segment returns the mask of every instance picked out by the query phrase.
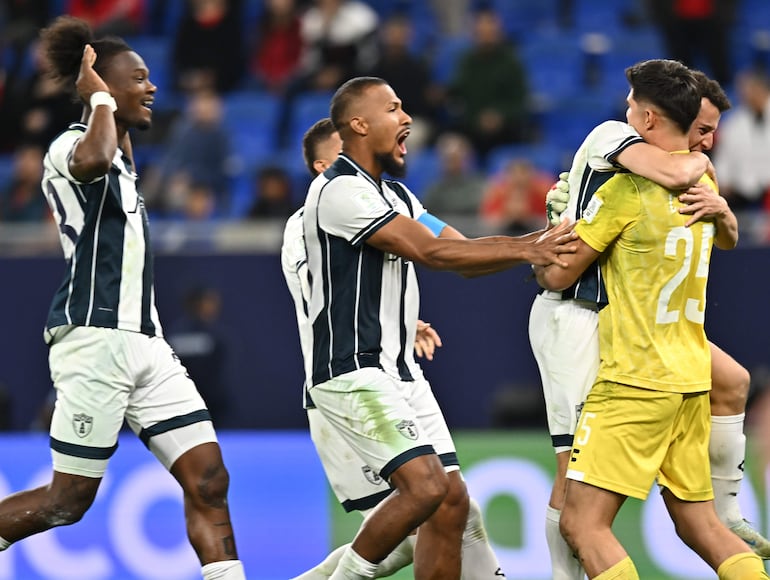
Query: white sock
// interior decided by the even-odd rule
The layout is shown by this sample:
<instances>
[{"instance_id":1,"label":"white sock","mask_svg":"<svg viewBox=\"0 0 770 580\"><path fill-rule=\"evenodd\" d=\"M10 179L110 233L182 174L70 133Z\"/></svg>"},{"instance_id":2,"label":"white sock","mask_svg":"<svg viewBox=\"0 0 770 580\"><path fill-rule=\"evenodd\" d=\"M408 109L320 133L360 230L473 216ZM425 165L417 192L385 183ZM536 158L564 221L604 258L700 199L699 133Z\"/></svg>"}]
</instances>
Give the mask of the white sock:
<instances>
[{"instance_id":1,"label":"white sock","mask_svg":"<svg viewBox=\"0 0 770 580\"><path fill-rule=\"evenodd\" d=\"M364 559L359 555L349 545L345 550L334 572L329 580L365 580L374 578L377 570L377 565Z\"/></svg>"},{"instance_id":2,"label":"white sock","mask_svg":"<svg viewBox=\"0 0 770 580\"><path fill-rule=\"evenodd\" d=\"M13 543L8 541L1 537L0 538L0 551L6 550Z\"/></svg>"},{"instance_id":3,"label":"white sock","mask_svg":"<svg viewBox=\"0 0 770 580\"><path fill-rule=\"evenodd\" d=\"M242 564L239 560L226 560L207 564L202 567L203 580L245 580L245 573Z\"/></svg>"},{"instance_id":4,"label":"white sock","mask_svg":"<svg viewBox=\"0 0 770 580\"><path fill-rule=\"evenodd\" d=\"M579 561L574 555L574 553L561 534L559 529L560 511L548 505L546 512L546 537L549 550L552 568L552 576L553 580L583 580L584 576L584 572Z\"/></svg>"},{"instance_id":5,"label":"white sock","mask_svg":"<svg viewBox=\"0 0 770 580\"><path fill-rule=\"evenodd\" d=\"M462 541L462 567L461 580L499 580L504 577L497 558L490 545L484 525L480 505L471 497L469 508L468 518Z\"/></svg>"},{"instance_id":6,"label":"white sock","mask_svg":"<svg viewBox=\"0 0 770 580\"><path fill-rule=\"evenodd\" d=\"M416 535L410 535L403 541L382 561L378 565L375 578L380 578L389 576L409 565L413 562L414 546L416 539Z\"/></svg>"},{"instance_id":7,"label":"white sock","mask_svg":"<svg viewBox=\"0 0 770 580\"><path fill-rule=\"evenodd\" d=\"M745 414L727 416L711 416L712 425L709 446L709 455L711 466L712 483L715 497L714 502L715 509L721 521L729 527L743 520L737 497L744 474L744 466L746 443L746 439L743 431Z\"/></svg>"},{"instance_id":8,"label":"white sock","mask_svg":"<svg viewBox=\"0 0 770 580\"><path fill-rule=\"evenodd\" d=\"M351 544L345 544L335 549L319 564L310 570L292 579L293 580L326 580L330 578L337 566L345 550Z\"/></svg>"}]
</instances>

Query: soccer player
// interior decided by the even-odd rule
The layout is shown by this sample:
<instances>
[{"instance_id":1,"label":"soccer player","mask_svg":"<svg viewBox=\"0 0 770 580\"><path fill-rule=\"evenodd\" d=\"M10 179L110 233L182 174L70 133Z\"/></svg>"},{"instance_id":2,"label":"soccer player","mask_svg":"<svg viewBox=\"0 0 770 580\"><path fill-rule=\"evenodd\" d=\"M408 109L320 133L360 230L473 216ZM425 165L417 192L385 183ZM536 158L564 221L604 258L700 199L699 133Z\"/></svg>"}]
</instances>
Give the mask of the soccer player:
<instances>
[{"instance_id":1,"label":"soccer player","mask_svg":"<svg viewBox=\"0 0 770 580\"><path fill-rule=\"evenodd\" d=\"M346 511L358 510L365 516L383 499L392 492L390 486L362 462L334 427L327 422L313 404L305 389L304 400L312 439L333 490ZM302 208L287 221L281 253L282 270L294 302L303 356L307 373L312 357L312 332L306 312L309 295L306 255L302 227ZM481 510L476 502L470 499L468 519L462 542L462 580L493 580L504 577L483 525ZM304 159L309 170L314 177L326 170L337 157L342 147L341 139L330 119L326 118L315 123L305 134L302 142ZM388 576L412 562L415 536L411 535L378 565L375 577ZM442 346L438 334L427 324L418 320L414 351L431 360L436 346ZM330 577L348 545L338 547L322 562L312 569L298 576L293 580L322 580ZM460 233L427 212L417 218L439 236L462 238ZM427 385L419 365L414 361L411 349L404 353L406 361L415 380ZM454 453L440 457L454 463Z\"/></svg>"},{"instance_id":2,"label":"soccer player","mask_svg":"<svg viewBox=\"0 0 770 580\"><path fill-rule=\"evenodd\" d=\"M718 573L719 579L767 578L760 558L719 520L714 510L708 458L710 366L710 350L703 328L706 284L712 241L718 234L713 221L694 221L682 211L678 192L631 173L618 173L596 191L576 227L581 240L575 256L564 256L570 264L566 269L534 268L539 284L553 291L568 288L598 257L609 303L599 314L600 368L581 412L567 472L567 485L560 529L590 578L639 578L636 569L610 527L627 496L645 499L656 477L679 537ZM640 63L626 70L629 86L627 121L649 143L671 153L688 149L688 132L700 109L701 90L692 72L676 61L655 60Z\"/></svg>"},{"instance_id":3,"label":"soccer player","mask_svg":"<svg viewBox=\"0 0 770 580\"><path fill-rule=\"evenodd\" d=\"M606 296L596 263L587 269L576 284L562 292L545 291L538 295L532 305L529 330L531 345L541 373L552 440L557 453L557 474L547 510L546 530L555 580L583 579L583 571L559 531L559 515L563 502L566 469L580 407L595 377L598 366L598 310L606 305ZM673 189L684 189L693 184L707 164L702 155L671 155L644 141L629 124L609 120L598 126L587 138L573 160L570 181L573 188L566 214L573 220L580 217L595 190L622 167ZM712 434L709 447L716 508L721 520L751 546L762 557L770 557L770 543L743 519L737 500L745 454L743 420L749 385L748 372L717 346L710 343L712 358ZM680 211L692 214L693 219L714 218L717 229L716 245L725 250L737 245L737 220L724 199L702 184L694 184L679 198L688 204ZM703 94L700 111L688 134L691 151L710 150L721 113L731 105L719 84L697 71L693 71Z\"/></svg>"},{"instance_id":4,"label":"soccer player","mask_svg":"<svg viewBox=\"0 0 770 580\"><path fill-rule=\"evenodd\" d=\"M188 537L202 566L203 579L244 579L244 571L237 555L227 501L229 478L206 405L163 336L154 300L152 253L149 244L147 216L137 182L128 130L150 128L155 91L143 59L116 36L95 40L87 22L64 16L42 32L42 45L56 75L67 82L83 103L82 122L72 124L52 142L44 159L43 190L58 224L68 270L53 299L46 326L50 368L57 396L49 433L54 472L50 484L8 496L0 502L0 548L53 527L75 523L84 515L94 500L108 462L117 447L118 434L124 420L179 483L184 493L184 508Z\"/></svg>"},{"instance_id":5,"label":"soccer player","mask_svg":"<svg viewBox=\"0 0 770 580\"><path fill-rule=\"evenodd\" d=\"M468 514L468 494L454 460L454 470L437 455L454 452L451 440L437 434L448 433L439 408L429 390L413 379L404 354L414 346L419 298L414 262L436 269L460 272L467 276L493 273L525 262L562 266L562 254L572 251L573 232L563 224L548 232L535 232L516 239L504 236L471 240L442 239L417 220L424 211L418 200L394 183L381 179L384 171L396 177L404 175L407 138L411 121L391 87L382 78L358 77L345 82L333 95L330 116L343 141L342 153L332 165L311 183L305 203L303 222L310 284L308 316L313 329L311 379L307 387L315 405L367 465L398 491L387 496L367 518L333 574L332 580L372 578L379 563L416 528L420 527L414 553L415 578L460 578L460 545Z\"/></svg>"}]
</instances>

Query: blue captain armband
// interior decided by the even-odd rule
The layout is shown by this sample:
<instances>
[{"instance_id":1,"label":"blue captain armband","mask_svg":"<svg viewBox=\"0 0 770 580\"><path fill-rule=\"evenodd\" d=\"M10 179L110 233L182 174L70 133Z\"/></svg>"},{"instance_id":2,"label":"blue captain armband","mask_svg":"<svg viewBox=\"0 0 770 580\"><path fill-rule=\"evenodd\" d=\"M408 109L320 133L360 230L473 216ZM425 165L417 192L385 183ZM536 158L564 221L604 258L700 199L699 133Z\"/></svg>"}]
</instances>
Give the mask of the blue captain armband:
<instances>
[{"instance_id":1,"label":"blue captain armband","mask_svg":"<svg viewBox=\"0 0 770 580\"><path fill-rule=\"evenodd\" d=\"M447 225L447 224L435 216L427 212L425 212L419 217L417 221L424 225L437 237L439 237L441 232Z\"/></svg>"}]
</instances>

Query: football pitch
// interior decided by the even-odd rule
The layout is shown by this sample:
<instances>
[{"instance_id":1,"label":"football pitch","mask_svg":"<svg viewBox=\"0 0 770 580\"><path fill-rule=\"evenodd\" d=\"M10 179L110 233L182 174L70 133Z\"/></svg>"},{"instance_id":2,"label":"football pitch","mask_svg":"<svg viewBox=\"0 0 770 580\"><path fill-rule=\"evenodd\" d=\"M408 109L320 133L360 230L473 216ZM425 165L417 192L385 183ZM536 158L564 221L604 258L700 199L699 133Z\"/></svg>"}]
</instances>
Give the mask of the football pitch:
<instances>
[{"instance_id":1,"label":"football pitch","mask_svg":"<svg viewBox=\"0 0 770 580\"><path fill-rule=\"evenodd\" d=\"M481 505L488 534L508 579L540 580L550 578L550 566L544 532L544 514L555 464L549 438L546 432L460 432L455 437L458 454L470 493ZM714 573L677 537L656 487L653 487L647 502L628 499L616 519L614 530L634 561L641 578L652 580L697 580L716 577ZM767 533L766 485L759 466L748 460L748 475L743 484L741 498L744 514L759 529ZM345 514L330 492L333 528L332 540L336 547L353 539L361 520L359 513ZM390 577L398 580L412 580L413 572L411 565Z\"/></svg>"}]
</instances>

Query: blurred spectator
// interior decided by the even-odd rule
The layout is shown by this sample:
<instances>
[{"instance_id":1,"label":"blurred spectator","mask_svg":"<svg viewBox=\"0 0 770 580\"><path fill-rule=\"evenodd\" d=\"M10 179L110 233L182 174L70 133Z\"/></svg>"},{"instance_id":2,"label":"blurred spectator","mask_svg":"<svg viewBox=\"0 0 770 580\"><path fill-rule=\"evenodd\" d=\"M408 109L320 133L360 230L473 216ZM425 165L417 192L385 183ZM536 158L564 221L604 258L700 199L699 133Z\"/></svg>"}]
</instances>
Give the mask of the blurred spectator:
<instances>
[{"instance_id":1,"label":"blurred spectator","mask_svg":"<svg viewBox=\"0 0 770 580\"><path fill-rule=\"evenodd\" d=\"M438 19L441 34L445 36L455 37L466 33L470 0L453 0L449 2L445 0L431 0L431 6Z\"/></svg>"},{"instance_id":2,"label":"blurred spectator","mask_svg":"<svg viewBox=\"0 0 770 580\"><path fill-rule=\"evenodd\" d=\"M440 159L440 173L435 181L426 187L423 196L425 206L431 213L441 216L449 214L462 215L477 215L485 183L485 177L477 172L472 148L470 143L463 135L452 133L444 133L436 141L436 151Z\"/></svg>"},{"instance_id":3,"label":"blurred spectator","mask_svg":"<svg viewBox=\"0 0 770 580\"><path fill-rule=\"evenodd\" d=\"M173 45L173 61L176 88L184 92L189 92L205 88L214 90L220 93L228 92L236 87L243 77L244 47L242 37L242 7L241 0L187 0L186 9L175 35Z\"/></svg>"},{"instance_id":4,"label":"blurred spectator","mask_svg":"<svg viewBox=\"0 0 770 580\"><path fill-rule=\"evenodd\" d=\"M289 174L282 168L275 166L265 166L257 172L255 187L255 201L248 212L248 218L287 218L297 209L292 198L292 184Z\"/></svg>"},{"instance_id":5,"label":"blurred spectator","mask_svg":"<svg viewBox=\"0 0 770 580\"><path fill-rule=\"evenodd\" d=\"M314 4L302 15L301 30L304 46L303 60L302 65L304 74L308 76L307 87L314 90L325 91L335 90L342 82L371 66L375 62L377 54L376 33L378 22L378 15L370 6L359 0L315 0Z\"/></svg>"},{"instance_id":6,"label":"blurred spectator","mask_svg":"<svg viewBox=\"0 0 770 580\"><path fill-rule=\"evenodd\" d=\"M458 60L456 69L448 90L448 111L453 127L470 137L483 163L488 152L498 145L526 140L529 136L529 94L525 71L514 48L506 40L499 14L491 7L482 4L475 12L473 26L473 44Z\"/></svg>"},{"instance_id":7,"label":"blurred spectator","mask_svg":"<svg viewBox=\"0 0 770 580\"><path fill-rule=\"evenodd\" d=\"M542 226L544 221L545 197L555 178L535 168L528 159L510 159L498 174L491 177L484 194L480 209L480 215L492 228L511 235L520 235Z\"/></svg>"},{"instance_id":8,"label":"blurred spectator","mask_svg":"<svg viewBox=\"0 0 770 580\"><path fill-rule=\"evenodd\" d=\"M302 43L300 14L295 0L265 0L264 10L258 23L254 49L251 56L250 72L259 85L273 92L281 92L298 67L302 53Z\"/></svg>"},{"instance_id":9,"label":"blurred spectator","mask_svg":"<svg viewBox=\"0 0 770 580\"><path fill-rule=\"evenodd\" d=\"M39 222L49 219L51 215L41 189L41 183L43 171L43 160L44 150L42 146L35 144L25 144L17 148L14 155L14 169L10 183L0 196L0 220L4 222Z\"/></svg>"},{"instance_id":10,"label":"blurred spectator","mask_svg":"<svg viewBox=\"0 0 770 580\"><path fill-rule=\"evenodd\" d=\"M2 62L5 69L5 76L16 76L25 64L28 48L37 37L39 30L47 23L49 16L49 0L13 0L4 2L0 8L0 52L3 56ZM3 75L0 74L0 93L2 90Z\"/></svg>"},{"instance_id":11,"label":"blurred spectator","mask_svg":"<svg viewBox=\"0 0 770 580\"><path fill-rule=\"evenodd\" d=\"M29 48L33 68L29 71L22 67L6 77L3 89L0 93L0 150L11 151L21 142L32 142L47 148L48 143L72 121L79 120L82 108L64 88L60 80L54 79L48 74L49 66L36 41Z\"/></svg>"},{"instance_id":12,"label":"blurred spectator","mask_svg":"<svg viewBox=\"0 0 770 580\"><path fill-rule=\"evenodd\" d=\"M649 0L652 17L661 30L667 47L668 57L680 61L693 68L705 68L712 78L726 86L731 84L732 78L730 72L730 33L734 19L735 8L737 0ZM700 62L701 57L705 60L706 68Z\"/></svg>"},{"instance_id":13,"label":"blurred spectator","mask_svg":"<svg viewBox=\"0 0 770 580\"><path fill-rule=\"evenodd\" d=\"M189 290L184 297L184 317L170 325L167 335L168 341L193 380L206 403L214 421L220 427L226 423L226 415L228 410L227 361L227 347L226 334L220 326L220 318L222 305L220 293L216 289L207 287L196 287Z\"/></svg>"},{"instance_id":14,"label":"blurred spectator","mask_svg":"<svg viewBox=\"0 0 770 580\"><path fill-rule=\"evenodd\" d=\"M83 19L89 23L97 36L111 35L126 36L140 34L144 27L146 8L146 0L67 0L65 12L70 15Z\"/></svg>"},{"instance_id":15,"label":"blurred spectator","mask_svg":"<svg viewBox=\"0 0 770 580\"><path fill-rule=\"evenodd\" d=\"M441 90L432 80L429 65L425 59L412 53L410 49L414 32L412 24L405 13L394 13L381 27L379 56L374 66L362 74L384 78L390 84L403 103L406 110L413 120L409 142L409 147L412 151L419 150L432 136Z\"/></svg>"},{"instance_id":16,"label":"blurred spectator","mask_svg":"<svg viewBox=\"0 0 770 580\"><path fill-rule=\"evenodd\" d=\"M720 193L725 196L733 210L761 208L765 201L770 202L770 119L770 80L764 71L747 70L737 76L737 85L739 104L736 108L726 114L718 130L714 155L714 163L719 179Z\"/></svg>"},{"instance_id":17,"label":"blurred spectator","mask_svg":"<svg viewBox=\"0 0 770 580\"><path fill-rule=\"evenodd\" d=\"M170 215L186 214L188 210L195 209L191 216L206 217L208 213L199 211L209 205L201 202L207 198L219 214L226 211L230 201L230 180L234 164L229 135L223 123L222 101L220 96L209 90L201 90L191 96L184 115L175 122L171 129L169 138L163 150L164 154L158 164L147 168L145 185L143 189L148 207ZM202 189L210 191L210 195L202 196ZM191 191L196 197L192 200L188 199ZM196 200L191 209L189 203Z\"/></svg>"},{"instance_id":18,"label":"blurred spectator","mask_svg":"<svg viewBox=\"0 0 770 580\"><path fill-rule=\"evenodd\" d=\"M314 0L313 5L305 11L301 19L301 30L303 50L300 66L294 79L287 85L277 126L276 142L285 147L289 145L291 120L294 104L298 95L309 92L333 92L339 85L373 66L377 56L376 33L379 19L377 13L367 4L359 0Z\"/></svg>"}]
</instances>

